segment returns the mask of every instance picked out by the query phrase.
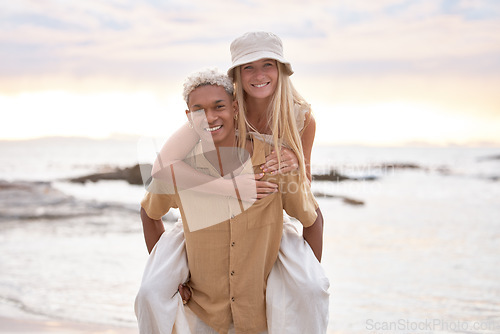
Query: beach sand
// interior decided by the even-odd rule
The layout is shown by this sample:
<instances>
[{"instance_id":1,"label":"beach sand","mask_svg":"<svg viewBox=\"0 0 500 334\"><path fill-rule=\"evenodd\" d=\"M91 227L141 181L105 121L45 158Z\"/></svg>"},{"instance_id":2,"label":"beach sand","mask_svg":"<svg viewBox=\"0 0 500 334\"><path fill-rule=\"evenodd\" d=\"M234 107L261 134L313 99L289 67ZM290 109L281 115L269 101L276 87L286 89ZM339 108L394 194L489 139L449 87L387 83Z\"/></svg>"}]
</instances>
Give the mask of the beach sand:
<instances>
[{"instance_id":1,"label":"beach sand","mask_svg":"<svg viewBox=\"0 0 500 334\"><path fill-rule=\"evenodd\" d=\"M80 323L55 320L44 320L22 319L17 319L0 316L0 334L43 334L47 333L66 334L138 334L138 328L122 327L103 325ZM327 334L334 334L334 331L328 330Z\"/></svg>"},{"instance_id":2,"label":"beach sand","mask_svg":"<svg viewBox=\"0 0 500 334\"><path fill-rule=\"evenodd\" d=\"M30 334L49 333L72 334L137 334L139 329L127 327L116 327L105 325L90 324L53 320L16 319L12 318L0 317L0 333L5 334L9 333L16 334Z\"/></svg>"}]
</instances>

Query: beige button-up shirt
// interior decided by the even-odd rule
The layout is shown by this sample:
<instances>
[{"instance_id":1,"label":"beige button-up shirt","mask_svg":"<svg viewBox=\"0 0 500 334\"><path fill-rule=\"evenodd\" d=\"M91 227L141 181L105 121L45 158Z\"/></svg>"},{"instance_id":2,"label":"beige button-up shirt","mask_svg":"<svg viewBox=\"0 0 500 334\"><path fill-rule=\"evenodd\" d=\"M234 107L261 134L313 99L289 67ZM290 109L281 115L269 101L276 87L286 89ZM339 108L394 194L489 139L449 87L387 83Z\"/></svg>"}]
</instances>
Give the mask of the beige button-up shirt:
<instances>
[{"instance_id":1,"label":"beige button-up shirt","mask_svg":"<svg viewBox=\"0 0 500 334\"><path fill-rule=\"evenodd\" d=\"M283 209L291 216L296 218L306 227L311 226L317 218L316 210L318 206L307 184L301 191L298 185L298 176L295 172L283 175L265 175L263 179L279 184L279 191L255 202L251 205L239 202L235 198L179 189L163 184L158 180L153 180L141 204L150 218L159 219L171 209L178 207L181 213L186 241L186 249L191 277L189 284L193 292L188 306L200 319L220 333L226 333L232 321L237 333L257 333L267 329L265 298L266 282L278 254L283 226ZM252 173L260 173L259 166L265 162L265 157L273 148L269 145L254 138L253 143L253 153L243 169ZM204 156L199 143L184 161L196 169L215 177L222 177ZM202 223L198 224L190 220L202 219Z\"/></svg>"}]
</instances>

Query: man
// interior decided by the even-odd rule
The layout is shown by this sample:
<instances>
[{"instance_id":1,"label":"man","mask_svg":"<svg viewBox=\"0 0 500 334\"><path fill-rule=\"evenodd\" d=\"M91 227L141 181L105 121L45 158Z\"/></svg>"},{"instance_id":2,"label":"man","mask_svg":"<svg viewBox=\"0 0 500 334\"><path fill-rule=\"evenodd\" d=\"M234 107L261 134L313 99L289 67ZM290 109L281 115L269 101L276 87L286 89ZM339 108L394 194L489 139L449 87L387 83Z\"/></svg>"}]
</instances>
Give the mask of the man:
<instances>
[{"instance_id":1,"label":"man","mask_svg":"<svg viewBox=\"0 0 500 334\"><path fill-rule=\"evenodd\" d=\"M185 309L191 332L224 333L231 331L238 333L266 333L269 321L266 316L266 289L268 277L278 257L283 230L283 208L289 215L298 219L304 226L304 238L320 261L322 244L322 217L308 184L299 184L298 174L265 175L263 179L278 184L278 191L253 203L242 201L236 196L221 196L199 192L191 188L185 189L175 182L175 167L171 166L171 179L153 179L141 204L141 215L147 247L155 257L165 229L160 218L172 208L179 208L181 214L190 279L187 285L191 293ZM248 139L242 148L237 146L236 119L245 115L238 115L236 103L233 99L233 85L228 77L212 69L190 75L184 86L184 94L188 109L186 113L192 126L198 133L201 140L184 162L195 169L209 175L218 177L260 173L259 167L273 148L256 137ZM135 305L137 314L152 313L161 300L149 301L156 298L154 292L142 293L142 286ZM160 322L159 317L148 317L147 322ZM138 315L140 328L153 328L157 325L142 326ZM174 281L179 278L170 276L163 279ZM179 318L174 319L179 331Z\"/></svg>"}]
</instances>

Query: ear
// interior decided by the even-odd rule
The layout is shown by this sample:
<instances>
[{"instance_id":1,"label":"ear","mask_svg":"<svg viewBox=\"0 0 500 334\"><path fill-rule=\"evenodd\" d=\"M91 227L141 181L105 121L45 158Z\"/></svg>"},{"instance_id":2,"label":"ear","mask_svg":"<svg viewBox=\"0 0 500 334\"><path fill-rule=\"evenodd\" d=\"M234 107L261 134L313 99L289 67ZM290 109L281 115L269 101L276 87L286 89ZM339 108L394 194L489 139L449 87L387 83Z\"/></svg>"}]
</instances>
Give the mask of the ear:
<instances>
[{"instance_id":1,"label":"ear","mask_svg":"<svg viewBox=\"0 0 500 334\"><path fill-rule=\"evenodd\" d=\"M190 111L186 109L185 111L186 117L187 115L188 120L191 120L190 113Z\"/></svg>"},{"instance_id":2,"label":"ear","mask_svg":"<svg viewBox=\"0 0 500 334\"><path fill-rule=\"evenodd\" d=\"M238 104L237 100L233 100L232 105L233 109L237 112L239 111Z\"/></svg>"}]
</instances>

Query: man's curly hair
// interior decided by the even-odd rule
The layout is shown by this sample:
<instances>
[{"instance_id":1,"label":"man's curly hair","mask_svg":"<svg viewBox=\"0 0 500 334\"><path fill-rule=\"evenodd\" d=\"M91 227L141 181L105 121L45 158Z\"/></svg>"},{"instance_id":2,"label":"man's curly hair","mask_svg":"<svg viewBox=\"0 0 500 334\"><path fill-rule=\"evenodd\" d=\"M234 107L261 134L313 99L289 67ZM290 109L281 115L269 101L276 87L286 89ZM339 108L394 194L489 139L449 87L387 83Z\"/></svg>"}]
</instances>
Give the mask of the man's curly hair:
<instances>
[{"instance_id":1,"label":"man's curly hair","mask_svg":"<svg viewBox=\"0 0 500 334\"><path fill-rule=\"evenodd\" d=\"M189 98L189 94L195 89L201 86L208 85L215 85L223 87L229 95L233 96L234 89L232 81L227 75L221 72L216 68L207 68L193 73L188 76L185 81L183 86L184 86L183 94L184 100L188 103Z\"/></svg>"}]
</instances>

